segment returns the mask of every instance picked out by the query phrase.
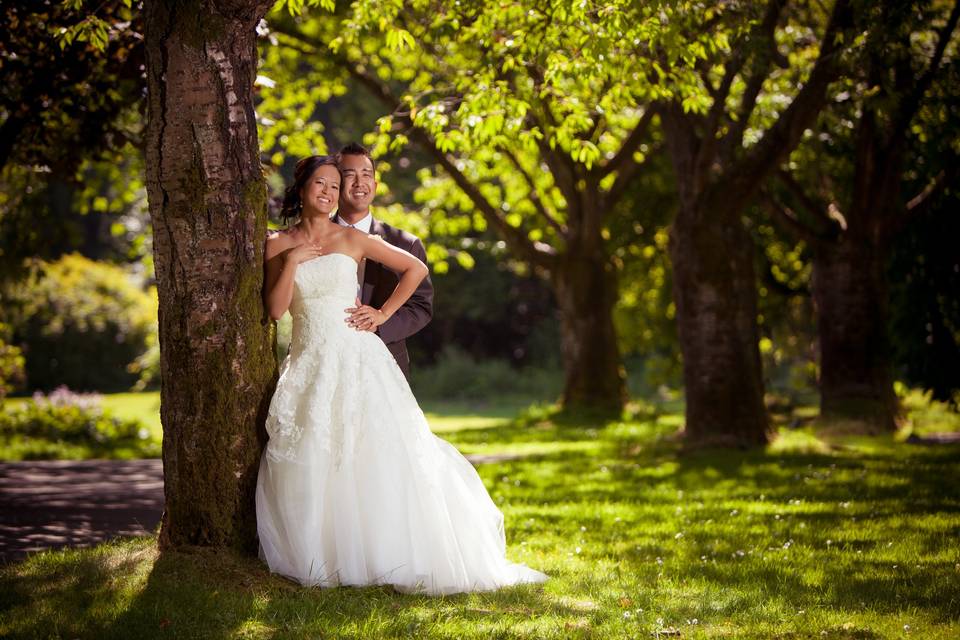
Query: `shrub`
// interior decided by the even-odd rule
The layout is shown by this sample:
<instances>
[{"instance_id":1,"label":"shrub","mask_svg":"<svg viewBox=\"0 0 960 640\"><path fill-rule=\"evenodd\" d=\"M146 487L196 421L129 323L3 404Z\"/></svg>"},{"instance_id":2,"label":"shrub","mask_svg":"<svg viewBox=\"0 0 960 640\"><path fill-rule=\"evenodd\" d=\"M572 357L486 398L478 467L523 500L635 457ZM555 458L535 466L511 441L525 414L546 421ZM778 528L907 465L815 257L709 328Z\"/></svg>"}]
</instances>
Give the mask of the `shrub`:
<instances>
[{"instance_id":1,"label":"shrub","mask_svg":"<svg viewBox=\"0 0 960 640\"><path fill-rule=\"evenodd\" d=\"M435 365L427 368L411 368L412 386L418 397L436 399L477 400L489 400L514 397L555 400L562 387L562 369L545 369L529 367L520 369L513 368L507 361L500 359L475 360L463 351L455 347L447 347L442 352Z\"/></svg>"},{"instance_id":2,"label":"shrub","mask_svg":"<svg viewBox=\"0 0 960 640\"><path fill-rule=\"evenodd\" d=\"M16 389L24 380L24 359L19 348L9 343L12 333L9 325L0 322L0 402L4 399L8 393Z\"/></svg>"},{"instance_id":3,"label":"shrub","mask_svg":"<svg viewBox=\"0 0 960 640\"><path fill-rule=\"evenodd\" d=\"M14 408L8 407L0 410L0 446L6 459L40 459L104 457L117 458L157 457L160 453L159 443L152 439L150 431L138 420L117 418L102 409L99 394L75 394L63 386L47 396L36 392L31 400Z\"/></svg>"},{"instance_id":4,"label":"shrub","mask_svg":"<svg viewBox=\"0 0 960 640\"><path fill-rule=\"evenodd\" d=\"M125 270L115 265L95 262L77 254L69 254L52 263L41 262L26 279L8 287L1 312L13 328L14 340L23 350L28 388L46 390L63 385L82 390L117 391L129 389L138 378L138 371L131 365L148 350L156 332L156 298L143 291Z\"/></svg>"}]
</instances>

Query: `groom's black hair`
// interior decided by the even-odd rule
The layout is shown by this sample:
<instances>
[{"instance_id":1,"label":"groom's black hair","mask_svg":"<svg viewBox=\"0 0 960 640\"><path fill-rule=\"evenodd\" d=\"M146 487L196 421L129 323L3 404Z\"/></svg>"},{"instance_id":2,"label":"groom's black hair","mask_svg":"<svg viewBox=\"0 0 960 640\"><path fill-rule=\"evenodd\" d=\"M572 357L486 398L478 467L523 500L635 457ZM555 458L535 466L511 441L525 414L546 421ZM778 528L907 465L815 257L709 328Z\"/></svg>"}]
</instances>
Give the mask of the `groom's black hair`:
<instances>
[{"instance_id":1,"label":"groom's black hair","mask_svg":"<svg viewBox=\"0 0 960 640\"><path fill-rule=\"evenodd\" d=\"M358 155L363 156L369 159L375 172L375 162L367 148L360 144L355 142L350 142L341 148L335 157L338 168L342 169L342 161L344 156L351 155Z\"/></svg>"}]
</instances>

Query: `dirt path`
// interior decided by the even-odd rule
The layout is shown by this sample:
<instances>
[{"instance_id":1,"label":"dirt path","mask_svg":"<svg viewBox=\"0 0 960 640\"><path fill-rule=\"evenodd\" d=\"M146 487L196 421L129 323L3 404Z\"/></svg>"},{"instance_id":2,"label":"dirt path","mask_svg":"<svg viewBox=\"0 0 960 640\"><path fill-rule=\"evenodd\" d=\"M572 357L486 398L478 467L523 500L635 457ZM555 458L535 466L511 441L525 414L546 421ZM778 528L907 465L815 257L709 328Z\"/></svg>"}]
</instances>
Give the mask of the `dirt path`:
<instances>
[{"instance_id":1,"label":"dirt path","mask_svg":"<svg viewBox=\"0 0 960 640\"><path fill-rule=\"evenodd\" d=\"M151 533L159 522L163 507L163 477L161 460L121 461L106 460L70 461L0 462L0 563L19 559L31 551L69 546L74 547L90 546L117 536L145 535Z\"/></svg>"},{"instance_id":2,"label":"dirt path","mask_svg":"<svg viewBox=\"0 0 960 640\"><path fill-rule=\"evenodd\" d=\"M160 459L121 461L107 460L65 461L0 462L0 564L21 559L29 552L55 548L90 546L118 536L150 535L155 529L163 511L163 473ZM516 456L466 456L475 465L511 459Z\"/></svg>"}]
</instances>

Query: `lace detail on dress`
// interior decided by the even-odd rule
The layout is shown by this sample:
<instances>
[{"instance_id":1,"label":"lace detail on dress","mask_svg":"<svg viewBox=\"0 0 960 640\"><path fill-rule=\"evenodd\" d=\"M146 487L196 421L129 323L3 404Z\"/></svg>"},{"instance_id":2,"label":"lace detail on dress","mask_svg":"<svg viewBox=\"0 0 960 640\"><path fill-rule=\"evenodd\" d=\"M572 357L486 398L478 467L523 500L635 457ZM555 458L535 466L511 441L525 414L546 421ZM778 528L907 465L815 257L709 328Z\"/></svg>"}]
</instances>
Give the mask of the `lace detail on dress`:
<instances>
[{"instance_id":1,"label":"lace detail on dress","mask_svg":"<svg viewBox=\"0 0 960 640\"><path fill-rule=\"evenodd\" d=\"M371 357L375 361L384 361L384 345L375 334L353 330L345 324L346 308L353 306L355 299L356 260L346 254L331 253L298 265L294 280L294 291L290 309L293 321L293 332L289 351L281 366L277 387L266 419L266 428L270 438L266 454L273 460L297 461L301 452L299 443L304 434L304 425L310 425L320 449L333 452L338 464L342 458L344 445L353 445L360 435L347 427L364 422L363 408L365 403L346 397L351 395L349 387L361 388L367 384L376 383L357 363ZM335 401L342 396L345 402Z\"/></svg>"}]
</instances>

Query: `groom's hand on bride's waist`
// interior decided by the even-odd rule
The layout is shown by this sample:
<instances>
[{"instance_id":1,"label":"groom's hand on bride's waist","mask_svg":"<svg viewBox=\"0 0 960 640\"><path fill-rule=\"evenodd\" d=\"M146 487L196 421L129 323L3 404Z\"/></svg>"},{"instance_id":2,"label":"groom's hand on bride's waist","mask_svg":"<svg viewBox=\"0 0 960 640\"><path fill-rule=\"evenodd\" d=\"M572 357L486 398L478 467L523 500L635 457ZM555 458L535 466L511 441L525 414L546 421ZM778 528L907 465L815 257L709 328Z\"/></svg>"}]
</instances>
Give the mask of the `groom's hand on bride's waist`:
<instances>
[{"instance_id":1,"label":"groom's hand on bride's waist","mask_svg":"<svg viewBox=\"0 0 960 640\"><path fill-rule=\"evenodd\" d=\"M345 312L349 314L345 321L347 325L360 331L375 331L377 327L384 323L388 318L387 314L382 311L371 306L362 304L360 300L356 298L354 307L346 308Z\"/></svg>"}]
</instances>

